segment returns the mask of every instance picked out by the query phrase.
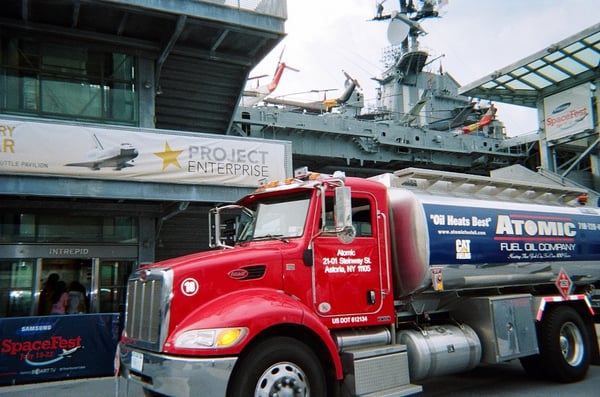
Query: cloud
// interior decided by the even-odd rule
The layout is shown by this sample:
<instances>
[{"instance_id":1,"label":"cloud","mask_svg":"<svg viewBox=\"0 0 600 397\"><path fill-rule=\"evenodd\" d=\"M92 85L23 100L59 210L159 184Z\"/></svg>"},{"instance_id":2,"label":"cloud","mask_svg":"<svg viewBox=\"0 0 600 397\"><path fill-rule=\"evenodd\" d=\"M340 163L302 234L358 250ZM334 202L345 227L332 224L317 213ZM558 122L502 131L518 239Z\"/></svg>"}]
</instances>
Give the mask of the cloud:
<instances>
[{"instance_id":1,"label":"cloud","mask_svg":"<svg viewBox=\"0 0 600 397\"><path fill-rule=\"evenodd\" d=\"M444 70L449 72L461 84L467 84L581 31L599 22L596 0L506 0L502 1L480 0L450 0L448 5L442 9L442 17L421 21L428 34L420 39L421 46L430 52L433 57L443 55L442 61ZM306 91L336 88L340 91L327 94L336 97L343 88L344 80L342 69L348 71L362 86L366 104L374 104L377 84L371 78L380 75L383 70L381 62L383 48L387 47L387 22L368 21L375 15L375 0L292 0L288 3L287 37L255 69L250 75L273 74L278 58L285 45L284 62L300 70L299 74L287 71L274 95L292 94ZM500 106L498 117L504 121L510 137L537 129L536 111L531 109ZM293 98L300 100L318 100L323 94L307 93ZM387 12L398 8L397 1L389 0L384 3Z\"/></svg>"}]
</instances>

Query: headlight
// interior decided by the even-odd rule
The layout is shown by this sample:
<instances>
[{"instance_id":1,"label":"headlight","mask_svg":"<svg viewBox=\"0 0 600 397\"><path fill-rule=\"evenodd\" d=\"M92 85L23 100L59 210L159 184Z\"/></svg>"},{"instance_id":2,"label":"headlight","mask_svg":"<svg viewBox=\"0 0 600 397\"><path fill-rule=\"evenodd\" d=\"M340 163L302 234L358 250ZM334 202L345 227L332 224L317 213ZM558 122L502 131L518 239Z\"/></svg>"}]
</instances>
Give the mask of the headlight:
<instances>
[{"instance_id":1,"label":"headlight","mask_svg":"<svg viewBox=\"0 0 600 397\"><path fill-rule=\"evenodd\" d=\"M179 348L196 349L219 348L227 348L235 345L247 334L248 330L244 327L237 327L235 328L205 329L185 331L175 339L175 347Z\"/></svg>"}]
</instances>

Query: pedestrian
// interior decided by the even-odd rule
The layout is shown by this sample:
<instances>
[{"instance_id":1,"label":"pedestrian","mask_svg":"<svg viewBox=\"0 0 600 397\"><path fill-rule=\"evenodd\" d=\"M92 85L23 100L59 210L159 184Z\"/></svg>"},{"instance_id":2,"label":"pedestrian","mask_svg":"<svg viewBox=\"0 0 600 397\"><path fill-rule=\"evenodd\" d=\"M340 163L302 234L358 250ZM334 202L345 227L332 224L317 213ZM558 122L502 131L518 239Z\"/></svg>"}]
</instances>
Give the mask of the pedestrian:
<instances>
[{"instance_id":1,"label":"pedestrian","mask_svg":"<svg viewBox=\"0 0 600 397\"><path fill-rule=\"evenodd\" d=\"M52 306L52 299L58 282L60 277L57 273L51 273L46 281L40 294L38 313L40 315L45 315L50 314Z\"/></svg>"},{"instance_id":2,"label":"pedestrian","mask_svg":"<svg viewBox=\"0 0 600 397\"><path fill-rule=\"evenodd\" d=\"M52 305L51 309L50 314L65 314L68 303L68 295L65 281L62 280L57 282L56 289L52 297Z\"/></svg>"},{"instance_id":3,"label":"pedestrian","mask_svg":"<svg viewBox=\"0 0 600 397\"><path fill-rule=\"evenodd\" d=\"M82 284L77 281L72 281L70 285L69 284L68 299L67 314L75 314L86 313L87 311L85 294L86 294L85 288Z\"/></svg>"}]
</instances>

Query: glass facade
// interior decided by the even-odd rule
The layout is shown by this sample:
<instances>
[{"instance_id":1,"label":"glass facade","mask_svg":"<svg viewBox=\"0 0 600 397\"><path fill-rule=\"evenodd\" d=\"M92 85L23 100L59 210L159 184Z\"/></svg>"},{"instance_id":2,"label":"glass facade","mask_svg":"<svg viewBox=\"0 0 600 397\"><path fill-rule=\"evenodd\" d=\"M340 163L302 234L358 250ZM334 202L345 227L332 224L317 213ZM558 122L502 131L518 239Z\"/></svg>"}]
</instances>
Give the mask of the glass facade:
<instances>
[{"instance_id":1,"label":"glass facade","mask_svg":"<svg viewBox=\"0 0 600 397\"><path fill-rule=\"evenodd\" d=\"M1 38L0 112L8 114L128 125L138 125L137 99L135 85L134 57L130 55L107 52L76 46L61 45L25 38Z\"/></svg>"},{"instance_id":2,"label":"glass facade","mask_svg":"<svg viewBox=\"0 0 600 397\"><path fill-rule=\"evenodd\" d=\"M36 214L12 212L2 212L0 216L0 243L66 243L70 242L87 243L136 244L138 232L137 227L137 218L128 216L107 217L97 216L70 216L46 214Z\"/></svg>"},{"instance_id":3,"label":"glass facade","mask_svg":"<svg viewBox=\"0 0 600 397\"><path fill-rule=\"evenodd\" d=\"M54 300L48 280L54 278L63 283L69 296L72 291L82 291L83 303L76 313L122 313L124 309L126 280L137 264L138 218L126 216L69 216L54 214L37 214L14 212L2 212L0 216L0 250L3 254L0 260L0 317L18 317L50 314Z\"/></svg>"},{"instance_id":4,"label":"glass facade","mask_svg":"<svg viewBox=\"0 0 600 397\"><path fill-rule=\"evenodd\" d=\"M28 316L32 314L34 304L33 293L33 279L36 260L23 260L15 259L13 260L0 260L0 317Z\"/></svg>"},{"instance_id":5,"label":"glass facade","mask_svg":"<svg viewBox=\"0 0 600 397\"><path fill-rule=\"evenodd\" d=\"M124 313L125 309L125 296L128 277L133 270L133 262L124 260L101 260L99 270L99 297L99 312L115 312Z\"/></svg>"}]
</instances>

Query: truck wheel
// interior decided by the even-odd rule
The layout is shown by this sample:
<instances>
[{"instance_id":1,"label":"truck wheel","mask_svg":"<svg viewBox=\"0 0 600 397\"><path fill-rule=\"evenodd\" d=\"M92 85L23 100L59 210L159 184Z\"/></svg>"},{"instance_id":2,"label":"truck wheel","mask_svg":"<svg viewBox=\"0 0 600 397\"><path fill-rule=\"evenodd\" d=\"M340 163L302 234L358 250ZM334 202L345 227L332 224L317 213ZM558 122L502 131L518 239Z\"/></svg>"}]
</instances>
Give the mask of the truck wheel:
<instances>
[{"instance_id":1,"label":"truck wheel","mask_svg":"<svg viewBox=\"0 0 600 397\"><path fill-rule=\"evenodd\" d=\"M143 393L145 397L166 397L166 396L160 393L155 392L145 388L143 388Z\"/></svg>"},{"instance_id":2,"label":"truck wheel","mask_svg":"<svg viewBox=\"0 0 600 397\"><path fill-rule=\"evenodd\" d=\"M544 375L543 364L539 354L523 357L519 359L522 366L527 374L531 377L541 379L546 377Z\"/></svg>"},{"instance_id":3,"label":"truck wheel","mask_svg":"<svg viewBox=\"0 0 600 397\"><path fill-rule=\"evenodd\" d=\"M320 362L310 348L295 339L286 337L277 337L265 341L254 347L241 361L231 380L229 397L257 397L280 396L309 396L318 397L327 395L325 376Z\"/></svg>"},{"instance_id":4,"label":"truck wheel","mask_svg":"<svg viewBox=\"0 0 600 397\"><path fill-rule=\"evenodd\" d=\"M591 357L589 338L583 321L580 316L573 308L562 306L547 313L542 323L539 344L541 362L548 377L563 382L574 382L583 379L586 375L589 368Z\"/></svg>"}]
</instances>

